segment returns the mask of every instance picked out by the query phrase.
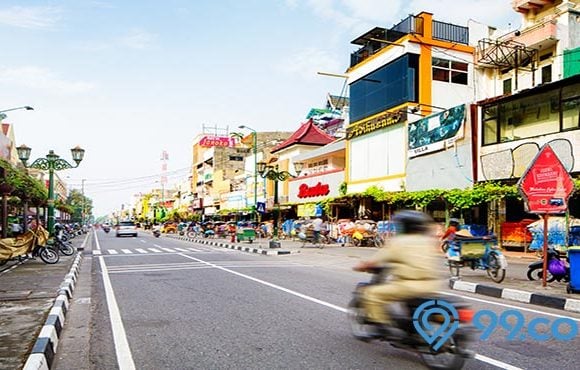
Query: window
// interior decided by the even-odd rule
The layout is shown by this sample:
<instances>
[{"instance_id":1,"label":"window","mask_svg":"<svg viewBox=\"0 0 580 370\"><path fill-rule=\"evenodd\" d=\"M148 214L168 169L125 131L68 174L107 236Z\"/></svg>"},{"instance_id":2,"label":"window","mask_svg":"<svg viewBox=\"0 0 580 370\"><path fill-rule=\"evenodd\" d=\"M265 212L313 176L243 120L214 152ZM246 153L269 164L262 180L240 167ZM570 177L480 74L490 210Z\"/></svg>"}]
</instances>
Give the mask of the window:
<instances>
[{"instance_id":1,"label":"window","mask_svg":"<svg viewBox=\"0 0 580 370\"><path fill-rule=\"evenodd\" d=\"M242 156L230 155L229 158L230 161L243 161L244 159L244 157Z\"/></svg>"},{"instance_id":2,"label":"window","mask_svg":"<svg viewBox=\"0 0 580 370\"><path fill-rule=\"evenodd\" d=\"M561 88L554 88L542 93L484 106L482 110L482 144L485 145L511 141L559 132L565 130L580 129L580 83Z\"/></svg>"},{"instance_id":3,"label":"window","mask_svg":"<svg viewBox=\"0 0 580 370\"><path fill-rule=\"evenodd\" d=\"M550 65L542 67L541 74L542 72L542 83L548 83L552 81L552 67L553 66Z\"/></svg>"},{"instance_id":4,"label":"window","mask_svg":"<svg viewBox=\"0 0 580 370\"><path fill-rule=\"evenodd\" d=\"M579 128L580 126L580 86L575 85L564 87L562 90L562 129L565 130Z\"/></svg>"},{"instance_id":5,"label":"window","mask_svg":"<svg viewBox=\"0 0 580 370\"><path fill-rule=\"evenodd\" d=\"M503 93L504 95L508 95L512 93L512 79L510 78L503 81Z\"/></svg>"},{"instance_id":6,"label":"window","mask_svg":"<svg viewBox=\"0 0 580 370\"><path fill-rule=\"evenodd\" d=\"M432 58L432 75L433 80L468 85L468 76L467 72L468 68L468 64L463 62L453 61L448 60L439 58Z\"/></svg>"}]
</instances>

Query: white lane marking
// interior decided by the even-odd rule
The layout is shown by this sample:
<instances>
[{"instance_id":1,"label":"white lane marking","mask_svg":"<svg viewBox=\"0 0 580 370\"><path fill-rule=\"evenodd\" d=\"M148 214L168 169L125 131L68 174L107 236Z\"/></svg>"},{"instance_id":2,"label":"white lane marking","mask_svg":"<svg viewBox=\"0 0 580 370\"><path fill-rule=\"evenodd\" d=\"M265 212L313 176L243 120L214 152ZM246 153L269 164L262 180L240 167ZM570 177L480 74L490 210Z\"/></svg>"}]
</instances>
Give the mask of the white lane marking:
<instances>
[{"instance_id":1,"label":"white lane marking","mask_svg":"<svg viewBox=\"0 0 580 370\"><path fill-rule=\"evenodd\" d=\"M475 354L475 359L492 365L497 367L501 369L512 370L522 370L524 369L502 362L489 357L478 354Z\"/></svg>"},{"instance_id":2,"label":"white lane marking","mask_svg":"<svg viewBox=\"0 0 580 370\"><path fill-rule=\"evenodd\" d=\"M200 252L201 250L193 248L186 248L190 251L196 252Z\"/></svg>"},{"instance_id":3,"label":"white lane marking","mask_svg":"<svg viewBox=\"0 0 580 370\"><path fill-rule=\"evenodd\" d=\"M148 250L156 253L161 253L163 252L159 250L154 248L148 248Z\"/></svg>"},{"instance_id":4,"label":"white lane marking","mask_svg":"<svg viewBox=\"0 0 580 370\"><path fill-rule=\"evenodd\" d=\"M490 301L482 299L467 296L463 295L446 292L438 292L444 295L455 296L460 297L466 299L488 304L496 305L509 308L516 309L533 313L543 315L555 317L560 318L566 318L571 319L580 323L580 319L569 316L562 315L550 313L542 311L532 309L519 306L502 303Z\"/></svg>"},{"instance_id":5,"label":"white lane marking","mask_svg":"<svg viewBox=\"0 0 580 370\"><path fill-rule=\"evenodd\" d=\"M146 243L146 241L142 239L140 239L140 242L145 243Z\"/></svg>"},{"instance_id":6,"label":"white lane marking","mask_svg":"<svg viewBox=\"0 0 580 370\"><path fill-rule=\"evenodd\" d=\"M110 274L117 273L124 273L145 272L168 271L190 270L193 269L213 269L213 266L203 265L195 264L197 265L187 265L183 266L181 265L175 266L167 265L169 266L141 267L136 266L132 268L126 268L110 269L109 272ZM250 268L254 269L259 268L274 268L293 267L297 267L292 265L276 265L266 266L268 265L260 266L227 265L223 267L236 268Z\"/></svg>"},{"instance_id":7,"label":"white lane marking","mask_svg":"<svg viewBox=\"0 0 580 370\"><path fill-rule=\"evenodd\" d=\"M185 249L181 248L174 248L175 250L183 252L189 252Z\"/></svg>"},{"instance_id":8,"label":"white lane marking","mask_svg":"<svg viewBox=\"0 0 580 370\"><path fill-rule=\"evenodd\" d=\"M148 253L148 252L142 249L138 248L134 249L140 253L144 253L142 254L147 253Z\"/></svg>"},{"instance_id":9,"label":"white lane marking","mask_svg":"<svg viewBox=\"0 0 580 370\"><path fill-rule=\"evenodd\" d=\"M99 250L100 250L100 245L97 240L96 245L96 249ZM97 239L97 232L95 228L94 230L93 228L94 234L95 239Z\"/></svg>"},{"instance_id":10,"label":"white lane marking","mask_svg":"<svg viewBox=\"0 0 580 370\"><path fill-rule=\"evenodd\" d=\"M103 282L105 290L107 305L109 313L118 365L120 370L136 370L135 366L120 313L109 276L108 270L102 255L99 259L103 278ZM95 240L99 250L100 248L98 238L95 233Z\"/></svg>"},{"instance_id":11,"label":"white lane marking","mask_svg":"<svg viewBox=\"0 0 580 370\"><path fill-rule=\"evenodd\" d=\"M341 312L346 313L347 309L303 294L256 278L242 273L201 260L194 257L183 254L178 254L184 257L190 259L215 267L217 269L245 278L270 287L296 296L315 303L332 308ZM504 369L515 370L523 370L509 364L481 355L476 355L476 359Z\"/></svg>"},{"instance_id":12,"label":"white lane marking","mask_svg":"<svg viewBox=\"0 0 580 370\"><path fill-rule=\"evenodd\" d=\"M168 271L191 270L194 269L212 269L212 267L210 266L190 266L188 267L184 267L162 268L152 269L130 270L119 270L111 271L110 274L131 273L138 272L136 273L143 272L147 272Z\"/></svg>"},{"instance_id":13,"label":"white lane marking","mask_svg":"<svg viewBox=\"0 0 580 370\"><path fill-rule=\"evenodd\" d=\"M175 253L176 251L172 249L168 248L160 247L161 250L168 252Z\"/></svg>"},{"instance_id":14,"label":"white lane marking","mask_svg":"<svg viewBox=\"0 0 580 370\"><path fill-rule=\"evenodd\" d=\"M101 251L99 250L96 250L92 251L93 255L101 255Z\"/></svg>"},{"instance_id":15,"label":"white lane marking","mask_svg":"<svg viewBox=\"0 0 580 370\"><path fill-rule=\"evenodd\" d=\"M115 250L110 250L112 249L106 251L110 254L113 254L114 255L119 253Z\"/></svg>"},{"instance_id":16,"label":"white lane marking","mask_svg":"<svg viewBox=\"0 0 580 370\"><path fill-rule=\"evenodd\" d=\"M133 254L133 252L131 250L127 249L121 249L122 252L126 254Z\"/></svg>"}]
</instances>

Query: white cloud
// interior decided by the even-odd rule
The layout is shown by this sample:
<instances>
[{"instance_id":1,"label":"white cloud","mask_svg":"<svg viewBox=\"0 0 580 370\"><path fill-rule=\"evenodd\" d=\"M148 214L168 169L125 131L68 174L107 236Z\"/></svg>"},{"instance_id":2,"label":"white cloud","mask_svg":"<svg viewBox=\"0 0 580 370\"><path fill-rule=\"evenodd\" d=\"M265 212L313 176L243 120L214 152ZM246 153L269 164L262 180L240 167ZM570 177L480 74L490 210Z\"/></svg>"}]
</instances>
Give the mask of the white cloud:
<instances>
[{"instance_id":1,"label":"white cloud","mask_svg":"<svg viewBox=\"0 0 580 370\"><path fill-rule=\"evenodd\" d=\"M24 66L15 68L4 67L0 67L0 82L16 86L40 90L50 90L51 93L66 94L82 93L93 89L96 86L92 83L81 81L71 81L60 78L59 76L47 69L34 66Z\"/></svg>"},{"instance_id":2,"label":"white cloud","mask_svg":"<svg viewBox=\"0 0 580 370\"><path fill-rule=\"evenodd\" d=\"M157 36L144 30L140 29L133 29L125 35L119 39L119 43L123 46L128 47L134 49L147 49L151 47L157 38Z\"/></svg>"},{"instance_id":3,"label":"white cloud","mask_svg":"<svg viewBox=\"0 0 580 370\"><path fill-rule=\"evenodd\" d=\"M14 6L6 9L0 9L0 24L16 27L34 29L51 29L60 20L61 12L59 8L47 6L24 7L18 6Z\"/></svg>"},{"instance_id":4,"label":"white cloud","mask_svg":"<svg viewBox=\"0 0 580 370\"><path fill-rule=\"evenodd\" d=\"M341 69L341 64L327 52L323 50L314 48L310 48L299 51L277 65L276 69L286 73L298 75L306 79L311 79L316 77L317 72L335 72Z\"/></svg>"}]
</instances>

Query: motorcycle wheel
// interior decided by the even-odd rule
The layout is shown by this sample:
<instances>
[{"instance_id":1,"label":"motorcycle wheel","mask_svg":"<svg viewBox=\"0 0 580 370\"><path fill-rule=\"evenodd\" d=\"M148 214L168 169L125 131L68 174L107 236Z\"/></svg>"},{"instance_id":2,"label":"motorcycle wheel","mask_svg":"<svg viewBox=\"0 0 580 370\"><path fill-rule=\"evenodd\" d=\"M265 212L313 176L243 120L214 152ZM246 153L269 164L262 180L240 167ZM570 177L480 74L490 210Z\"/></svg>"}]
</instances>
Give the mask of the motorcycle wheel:
<instances>
[{"instance_id":1,"label":"motorcycle wheel","mask_svg":"<svg viewBox=\"0 0 580 370\"><path fill-rule=\"evenodd\" d=\"M357 247L361 245L362 243L360 242L362 241L356 238L352 238L352 242L353 246Z\"/></svg>"},{"instance_id":2,"label":"motorcycle wheel","mask_svg":"<svg viewBox=\"0 0 580 370\"><path fill-rule=\"evenodd\" d=\"M420 356L425 365L430 369L462 369L465 362L465 358L459 354L455 353L448 352L428 353L420 352ZM450 346L458 346L457 341L453 335L449 340Z\"/></svg>"},{"instance_id":3,"label":"motorcycle wheel","mask_svg":"<svg viewBox=\"0 0 580 370\"><path fill-rule=\"evenodd\" d=\"M487 271L487 275L496 283L500 283L504 280L506 272L505 269L501 268L500 265L499 260L496 254L492 253L489 257L489 264L488 262L489 268L485 271Z\"/></svg>"},{"instance_id":4,"label":"motorcycle wheel","mask_svg":"<svg viewBox=\"0 0 580 370\"><path fill-rule=\"evenodd\" d=\"M74 254L75 250L71 245L64 243L60 243L59 246L59 250L62 254L66 256L70 256Z\"/></svg>"},{"instance_id":5,"label":"motorcycle wheel","mask_svg":"<svg viewBox=\"0 0 580 370\"><path fill-rule=\"evenodd\" d=\"M535 269L529 269L527 272L527 278L532 281L537 280L542 280L543 278L543 268L537 268ZM548 282L552 282L556 280L556 276L555 278L548 270L548 273L546 281Z\"/></svg>"},{"instance_id":6,"label":"motorcycle wheel","mask_svg":"<svg viewBox=\"0 0 580 370\"><path fill-rule=\"evenodd\" d=\"M49 247L40 247L39 255L43 262L47 263L48 264L56 264L59 260L59 256L58 254L53 248Z\"/></svg>"},{"instance_id":7,"label":"motorcycle wheel","mask_svg":"<svg viewBox=\"0 0 580 370\"><path fill-rule=\"evenodd\" d=\"M361 306L361 303L359 299L353 298L349 303L347 307L347 315L352 335L357 339L366 342L370 341L370 336L369 325L365 323L365 314L364 310Z\"/></svg>"},{"instance_id":8,"label":"motorcycle wheel","mask_svg":"<svg viewBox=\"0 0 580 370\"><path fill-rule=\"evenodd\" d=\"M441 249L443 253L447 253L449 246L450 245L446 242L442 242L444 243L441 243Z\"/></svg>"},{"instance_id":9,"label":"motorcycle wheel","mask_svg":"<svg viewBox=\"0 0 580 370\"><path fill-rule=\"evenodd\" d=\"M0 260L0 266L1 266L7 263L8 262L7 258L6 260Z\"/></svg>"}]
</instances>

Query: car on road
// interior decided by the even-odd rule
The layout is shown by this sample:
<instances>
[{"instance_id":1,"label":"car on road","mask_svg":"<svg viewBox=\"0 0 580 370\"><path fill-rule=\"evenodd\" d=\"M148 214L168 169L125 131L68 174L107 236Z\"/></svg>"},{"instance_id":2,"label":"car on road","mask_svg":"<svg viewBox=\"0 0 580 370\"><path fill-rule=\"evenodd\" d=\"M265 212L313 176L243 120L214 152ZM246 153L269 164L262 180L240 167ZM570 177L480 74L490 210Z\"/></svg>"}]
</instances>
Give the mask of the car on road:
<instances>
[{"instance_id":1,"label":"car on road","mask_svg":"<svg viewBox=\"0 0 580 370\"><path fill-rule=\"evenodd\" d=\"M139 236L138 235L137 228L134 222L130 221L122 221L117 225L116 230L116 237L124 236L125 235L129 235L135 237Z\"/></svg>"}]
</instances>

